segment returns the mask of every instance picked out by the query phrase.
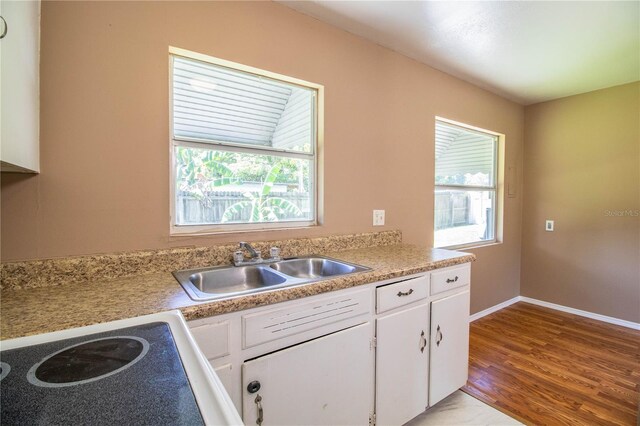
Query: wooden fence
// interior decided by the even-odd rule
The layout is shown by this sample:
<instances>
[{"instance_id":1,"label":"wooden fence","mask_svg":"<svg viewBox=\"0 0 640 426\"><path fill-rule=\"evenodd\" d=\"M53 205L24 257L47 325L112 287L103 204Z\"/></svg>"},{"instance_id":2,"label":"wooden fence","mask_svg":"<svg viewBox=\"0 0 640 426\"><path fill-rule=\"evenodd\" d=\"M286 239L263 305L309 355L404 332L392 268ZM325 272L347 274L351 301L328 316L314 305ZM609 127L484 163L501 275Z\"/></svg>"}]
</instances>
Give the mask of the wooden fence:
<instances>
[{"instance_id":1,"label":"wooden fence","mask_svg":"<svg viewBox=\"0 0 640 426\"><path fill-rule=\"evenodd\" d=\"M201 200L186 193L182 192L178 194L176 206L177 223L182 224L201 224L220 223L225 211L234 204L240 201L250 200L244 196L244 192L230 191L228 192L214 192L207 195L206 199ZM303 212L301 217L292 215L288 217L281 217L280 219L303 219L311 217L311 201L308 193L276 193L271 196L285 199L296 205ZM251 209L249 207L232 216L232 222L250 222Z\"/></svg>"},{"instance_id":2,"label":"wooden fence","mask_svg":"<svg viewBox=\"0 0 640 426\"><path fill-rule=\"evenodd\" d=\"M445 191L436 193L435 198L435 229L438 230L462 225L471 224L470 211L470 201L468 193L457 191Z\"/></svg>"}]
</instances>

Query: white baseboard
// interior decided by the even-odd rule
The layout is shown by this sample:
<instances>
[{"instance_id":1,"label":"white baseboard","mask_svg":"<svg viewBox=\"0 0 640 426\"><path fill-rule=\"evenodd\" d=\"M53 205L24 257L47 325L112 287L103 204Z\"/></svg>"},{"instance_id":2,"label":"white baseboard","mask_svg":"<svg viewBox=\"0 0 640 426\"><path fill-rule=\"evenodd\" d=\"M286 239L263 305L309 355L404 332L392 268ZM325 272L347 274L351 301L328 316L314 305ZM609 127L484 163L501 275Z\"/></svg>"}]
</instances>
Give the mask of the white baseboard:
<instances>
[{"instance_id":1,"label":"white baseboard","mask_svg":"<svg viewBox=\"0 0 640 426\"><path fill-rule=\"evenodd\" d=\"M569 307L548 302L522 296L520 296L520 300L524 302L533 304L556 310L565 312L589 318L625 327L633 329L640 330L640 323L633 322L612 317L594 313Z\"/></svg>"},{"instance_id":2,"label":"white baseboard","mask_svg":"<svg viewBox=\"0 0 640 426\"><path fill-rule=\"evenodd\" d=\"M475 321L485 316L500 310L520 301L548 308L581 316L637 330L640 330L640 323L633 322L599 314L573 308L544 301L523 296L517 296L513 298L474 314L469 317L469 322Z\"/></svg>"},{"instance_id":3,"label":"white baseboard","mask_svg":"<svg viewBox=\"0 0 640 426\"><path fill-rule=\"evenodd\" d=\"M504 308L521 300L521 296L517 296L511 299L510 299L488 308L482 311L476 313L470 316L469 322L472 322L485 316L495 312Z\"/></svg>"}]
</instances>

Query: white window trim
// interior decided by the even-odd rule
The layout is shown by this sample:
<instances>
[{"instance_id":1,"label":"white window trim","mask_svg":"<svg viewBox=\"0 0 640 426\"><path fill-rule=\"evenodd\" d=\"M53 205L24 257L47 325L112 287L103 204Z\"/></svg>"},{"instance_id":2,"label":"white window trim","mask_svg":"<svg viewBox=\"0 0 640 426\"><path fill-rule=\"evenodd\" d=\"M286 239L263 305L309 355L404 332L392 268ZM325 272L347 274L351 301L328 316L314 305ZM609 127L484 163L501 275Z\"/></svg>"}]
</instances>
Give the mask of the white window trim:
<instances>
[{"instance_id":1,"label":"white window trim","mask_svg":"<svg viewBox=\"0 0 640 426\"><path fill-rule=\"evenodd\" d=\"M283 230L317 226L322 223L323 211L323 166L324 118L324 86L299 79L183 49L169 46L169 87L170 181L170 236L199 235L252 232L266 230ZM310 153L267 147L254 147L248 148L244 145L219 141L201 140L196 138L174 137L173 120L173 59L177 56L196 60L253 74L315 90L315 122L313 123L315 132L315 145ZM310 169L313 195L311 201L314 213L314 220L296 221L286 221L255 223L204 224L200 225L176 225L174 220L176 216L175 183L175 149L179 146L268 155L312 160L314 165Z\"/></svg>"},{"instance_id":2,"label":"white window trim","mask_svg":"<svg viewBox=\"0 0 640 426\"><path fill-rule=\"evenodd\" d=\"M490 191L494 192L493 203L494 216L493 223L493 239L487 240L478 240L460 244L436 247L435 244L435 226L433 227L434 231L434 237L433 244L434 248L443 249L466 249L477 248L501 243L501 239L499 235L501 228L502 212L503 204L501 199L503 195L500 189L500 170L501 172L500 158L501 146L504 140L504 135L496 132L469 125L448 119L436 116L434 122L440 122L451 126L458 127L464 130L485 135L491 135L494 139L494 146L493 157L494 155L493 186L446 184L448 185L439 185L434 183L434 201L435 199L435 192L440 189L448 190L477 191ZM434 211L434 226L435 224L435 209Z\"/></svg>"}]
</instances>

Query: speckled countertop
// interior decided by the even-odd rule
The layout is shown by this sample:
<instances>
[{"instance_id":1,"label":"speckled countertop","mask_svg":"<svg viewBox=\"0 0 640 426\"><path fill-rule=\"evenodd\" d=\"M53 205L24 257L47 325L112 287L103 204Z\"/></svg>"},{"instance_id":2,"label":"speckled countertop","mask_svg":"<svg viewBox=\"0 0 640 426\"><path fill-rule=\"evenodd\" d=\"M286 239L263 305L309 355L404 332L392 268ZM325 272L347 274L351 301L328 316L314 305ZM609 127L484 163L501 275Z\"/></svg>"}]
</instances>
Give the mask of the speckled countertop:
<instances>
[{"instance_id":1,"label":"speckled countertop","mask_svg":"<svg viewBox=\"0 0 640 426\"><path fill-rule=\"evenodd\" d=\"M322 253L320 254L372 268L372 270L290 288L279 289L230 299L200 302L192 301L169 272L164 272L110 279L94 280L28 289L4 289L0 294L0 339L13 338L127 318L179 308L188 320L246 309L342 289L454 265L476 260L473 254L401 244Z\"/></svg>"}]
</instances>

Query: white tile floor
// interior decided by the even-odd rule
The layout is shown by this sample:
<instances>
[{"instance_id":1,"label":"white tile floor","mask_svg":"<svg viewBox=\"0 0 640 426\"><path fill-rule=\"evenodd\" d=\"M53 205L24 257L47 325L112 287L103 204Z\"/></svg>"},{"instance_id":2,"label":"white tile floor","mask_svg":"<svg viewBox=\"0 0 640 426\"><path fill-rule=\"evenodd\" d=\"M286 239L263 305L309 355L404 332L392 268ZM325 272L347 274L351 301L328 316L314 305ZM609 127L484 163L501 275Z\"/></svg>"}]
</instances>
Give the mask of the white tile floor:
<instances>
[{"instance_id":1,"label":"white tile floor","mask_svg":"<svg viewBox=\"0 0 640 426\"><path fill-rule=\"evenodd\" d=\"M465 425L474 426L491 426L514 425L521 425L521 423L503 413L480 401L466 394L461 391L457 391L434 406L424 413L410 421L404 426L427 426L436 425L461 426Z\"/></svg>"}]
</instances>

